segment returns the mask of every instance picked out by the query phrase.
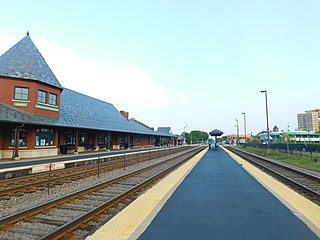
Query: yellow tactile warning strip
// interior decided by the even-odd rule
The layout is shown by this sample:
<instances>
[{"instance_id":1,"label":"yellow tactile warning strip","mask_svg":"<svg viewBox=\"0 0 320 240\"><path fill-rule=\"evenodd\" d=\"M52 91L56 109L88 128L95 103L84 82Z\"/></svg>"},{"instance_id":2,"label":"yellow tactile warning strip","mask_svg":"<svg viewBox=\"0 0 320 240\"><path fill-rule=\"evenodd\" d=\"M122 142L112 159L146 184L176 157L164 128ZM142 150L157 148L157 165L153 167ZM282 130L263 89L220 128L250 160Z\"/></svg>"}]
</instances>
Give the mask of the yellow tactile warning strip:
<instances>
[{"instance_id":1,"label":"yellow tactile warning strip","mask_svg":"<svg viewBox=\"0 0 320 240\"><path fill-rule=\"evenodd\" d=\"M252 165L228 150L223 148L233 159L243 166L243 168L265 187L286 206L306 224L319 238L320 236L320 207L315 204L292 190L286 186Z\"/></svg>"},{"instance_id":2,"label":"yellow tactile warning strip","mask_svg":"<svg viewBox=\"0 0 320 240\"><path fill-rule=\"evenodd\" d=\"M206 148L178 169L173 172L138 198L104 225L92 235L85 239L89 240L119 239L137 239L145 230L166 202L184 179L197 164L207 151Z\"/></svg>"}]
</instances>

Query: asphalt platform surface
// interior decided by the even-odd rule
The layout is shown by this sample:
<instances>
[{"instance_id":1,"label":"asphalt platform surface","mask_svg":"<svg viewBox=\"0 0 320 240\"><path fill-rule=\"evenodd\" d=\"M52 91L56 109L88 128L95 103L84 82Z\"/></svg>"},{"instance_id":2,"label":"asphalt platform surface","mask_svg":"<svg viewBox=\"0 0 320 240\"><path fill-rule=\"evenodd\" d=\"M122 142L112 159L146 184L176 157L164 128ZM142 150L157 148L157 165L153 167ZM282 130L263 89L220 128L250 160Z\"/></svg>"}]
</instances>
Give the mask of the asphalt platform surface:
<instances>
[{"instance_id":1,"label":"asphalt platform surface","mask_svg":"<svg viewBox=\"0 0 320 240\"><path fill-rule=\"evenodd\" d=\"M155 239L159 240L170 239L178 240L199 239L203 240L208 239L212 240L219 239L228 240L226 239L265 240L281 240L285 239L296 240L307 240L319 239L309 228L274 196L259 183L225 152L223 150L215 151L210 150L206 154L173 194L143 234L138 239L145 240Z\"/></svg>"}]
</instances>

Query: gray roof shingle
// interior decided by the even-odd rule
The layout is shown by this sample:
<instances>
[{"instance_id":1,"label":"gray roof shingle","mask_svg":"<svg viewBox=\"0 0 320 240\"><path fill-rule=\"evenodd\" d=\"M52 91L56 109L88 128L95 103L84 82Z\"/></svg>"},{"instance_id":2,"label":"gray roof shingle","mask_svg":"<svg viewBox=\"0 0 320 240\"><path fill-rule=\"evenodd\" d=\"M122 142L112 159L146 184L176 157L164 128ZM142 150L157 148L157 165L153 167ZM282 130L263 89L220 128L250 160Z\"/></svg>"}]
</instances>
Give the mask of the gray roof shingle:
<instances>
[{"instance_id":1,"label":"gray roof shingle","mask_svg":"<svg viewBox=\"0 0 320 240\"><path fill-rule=\"evenodd\" d=\"M173 134L164 133L153 131L133 120L128 120L111 104L85 95L65 88L64 89L61 94L60 118L52 118L34 115L17 108L6 105L7 104L0 103L0 122L7 122L52 126L87 129L109 131L129 133L142 134L156 136L161 136L174 137Z\"/></svg>"},{"instance_id":2,"label":"gray roof shingle","mask_svg":"<svg viewBox=\"0 0 320 240\"><path fill-rule=\"evenodd\" d=\"M175 136L171 134L160 133L152 130L144 126L133 120L128 120L111 104L85 95L66 88L65 87L61 94L61 100L60 115L59 124L62 126L74 127L92 129L122 132L141 134L151 135L166 136Z\"/></svg>"},{"instance_id":3,"label":"gray roof shingle","mask_svg":"<svg viewBox=\"0 0 320 240\"><path fill-rule=\"evenodd\" d=\"M41 54L29 36L27 35L10 49L0 56L0 76L5 76L9 77L26 79L35 81L39 81L59 88L63 88L59 82Z\"/></svg>"},{"instance_id":4,"label":"gray roof shingle","mask_svg":"<svg viewBox=\"0 0 320 240\"><path fill-rule=\"evenodd\" d=\"M175 135L168 133L154 131L147 127L140 124L136 121L128 120L111 104L85 95L62 87L57 79L32 41L28 34L24 38L6 52L0 58L0 76L4 76L12 78L23 79L38 81L57 87L63 90L60 96L60 118L53 118L34 115L17 108L9 106L0 102L0 122L10 122L20 124L22 123L27 124L66 127L99 130L130 133L160 136L174 137Z\"/></svg>"}]
</instances>

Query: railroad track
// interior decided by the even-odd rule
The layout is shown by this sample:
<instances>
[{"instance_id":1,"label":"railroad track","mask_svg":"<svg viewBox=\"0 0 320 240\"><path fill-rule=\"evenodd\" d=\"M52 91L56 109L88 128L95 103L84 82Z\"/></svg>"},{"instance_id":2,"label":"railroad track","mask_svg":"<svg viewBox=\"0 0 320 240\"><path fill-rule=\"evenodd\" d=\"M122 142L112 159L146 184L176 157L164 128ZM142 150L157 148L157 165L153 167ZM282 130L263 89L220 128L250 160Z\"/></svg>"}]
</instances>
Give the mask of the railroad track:
<instances>
[{"instance_id":1,"label":"railroad track","mask_svg":"<svg viewBox=\"0 0 320 240\"><path fill-rule=\"evenodd\" d=\"M74 181L94 175L114 170L115 169L123 168L155 159L159 159L159 158L187 150L189 147L178 148L151 150L143 152L121 154L117 155L100 158L101 157L85 162L87 165L65 169L42 173L35 174L17 178L0 181L0 200L7 200L13 197L17 197L34 192L38 190L44 190L57 185L61 185L67 182Z\"/></svg>"},{"instance_id":2,"label":"railroad track","mask_svg":"<svg viewBox=\"0 0 320 240\"><path fill-rule=\"evenodd\" d=\"M173 157L162 162L125 174L73 193L50 201L14 214L4 217L0 219L0 239L82 239L94 228L102 222L108 219L132 200L139 194L160 178L179 166L205 148L203 146L190 150L179 156Z\"/></svg>"},{"instance_id":3,"label":"railroad track","mask_svg":"<svg viewBox=\"0 0 320 240\"><path fill-rule=\"evenodd\" d=\"M227 149L266 172L282 182L288 186L295 191L304 196L318 205L320 205L320 178L316 176L299 169L282 164L281 162L273 161L269 159L250 153L244 151L233 147L226 147Z\"/></svg>"}]
</instances>

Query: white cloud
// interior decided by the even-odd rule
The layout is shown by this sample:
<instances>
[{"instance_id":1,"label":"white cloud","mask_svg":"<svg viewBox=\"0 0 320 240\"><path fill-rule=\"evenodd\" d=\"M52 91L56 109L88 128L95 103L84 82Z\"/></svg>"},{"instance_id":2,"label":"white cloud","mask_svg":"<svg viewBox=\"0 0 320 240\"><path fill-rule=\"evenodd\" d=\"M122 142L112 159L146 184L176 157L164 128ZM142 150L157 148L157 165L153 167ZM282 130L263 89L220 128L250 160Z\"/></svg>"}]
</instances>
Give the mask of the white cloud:
<instances>
[{"instance_id":1,"label":"white cloud","mask_svg":"<svg viewBox=\"0 0 320 240\"><path fill-rule=\"evenodd\" d=\"M166 102L166 90L154 81L141 69L132 65L110 65L102 66L88 60L69 49L58 45L57 43L52 43L42 39L37 40L38 47L62 85L69 88L112 103L123 105L127 103L129 104L149 106L163 106Z\"/></svg>"},{"instance_id":2,"label":"white cloud","mask_svg":"<svg viewBox=\"0 0 320 240\"><path fill-rule=\"evenodd\" d=\"M133 65L100 65L88 60L84 57L74 52L69 48L63 46L57 42L49 41L43 38L32 38L34 42L52 70L60 82L62 86L114 104L116 107L140 109L153 107L160 108L166 107L173 104L174 105L186 106L188 97L184 94L178 93L171 94L167 89L156 82L141 69ZM11 30L0 31L0 54L2 54L20 40L15 31Z\"/></svg>"}]
</instances>

